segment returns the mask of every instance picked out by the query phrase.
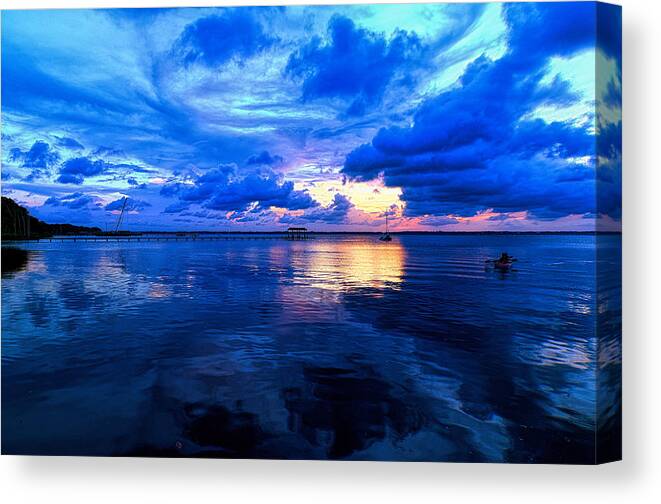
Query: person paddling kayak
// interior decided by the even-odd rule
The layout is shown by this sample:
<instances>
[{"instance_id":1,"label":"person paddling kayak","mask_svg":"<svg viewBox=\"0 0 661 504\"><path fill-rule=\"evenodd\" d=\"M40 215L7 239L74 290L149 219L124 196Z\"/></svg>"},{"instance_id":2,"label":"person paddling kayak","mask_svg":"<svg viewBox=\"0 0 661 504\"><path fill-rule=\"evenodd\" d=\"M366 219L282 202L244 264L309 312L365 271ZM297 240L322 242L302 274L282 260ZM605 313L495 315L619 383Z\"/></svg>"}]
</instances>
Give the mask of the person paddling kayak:
<instances>
[{"instance_id":1,"label":"person paddling kayak","mask_svg":"<svg viewBox=\"0 0 661 504\"><path fill-rule=\"evenodd\" d=\"M512 263L517 260L511 256L507 252L503 252L499 258L495 260L489 260L486 262L493 262L495 268L503 270L507 270L512 267Z\"/></svg>"}]
</instances>

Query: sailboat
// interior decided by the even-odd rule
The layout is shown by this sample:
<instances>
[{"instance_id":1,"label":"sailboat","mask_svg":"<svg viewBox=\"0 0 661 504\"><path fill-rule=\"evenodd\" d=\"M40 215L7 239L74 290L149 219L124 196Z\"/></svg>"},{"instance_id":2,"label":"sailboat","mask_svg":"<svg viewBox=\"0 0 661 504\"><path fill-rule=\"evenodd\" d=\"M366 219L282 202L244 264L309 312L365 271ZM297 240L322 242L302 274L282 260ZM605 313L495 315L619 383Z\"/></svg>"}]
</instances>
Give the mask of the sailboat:
<instances>
[{"instance_id":1,"label":"sailboat","mask_svg":"<svg viewBox=\"0 0 661 504\"><path fill-rule=\"evenodd\" d=\"M392 238L388 230L388 214L386 211L386 229L385 233L381 235L382 236L378 239L381 241L387 242L392 241Z\"/></svg>"},{"instance_id":2,"label":"sailboat","mask_svg":"<svg viewBox=\"0 0 661 504\"><path fill-rule=\"evenodd\" d=\"M107 231L102 235L121 236L139 235L142 233L136 232L132 232L127 229L125 230L120 230L122 222L127 223L128 214L129 210L127 208L128 197L124 197L120 211L113 231Z\"/></svg>"}]
</instances>

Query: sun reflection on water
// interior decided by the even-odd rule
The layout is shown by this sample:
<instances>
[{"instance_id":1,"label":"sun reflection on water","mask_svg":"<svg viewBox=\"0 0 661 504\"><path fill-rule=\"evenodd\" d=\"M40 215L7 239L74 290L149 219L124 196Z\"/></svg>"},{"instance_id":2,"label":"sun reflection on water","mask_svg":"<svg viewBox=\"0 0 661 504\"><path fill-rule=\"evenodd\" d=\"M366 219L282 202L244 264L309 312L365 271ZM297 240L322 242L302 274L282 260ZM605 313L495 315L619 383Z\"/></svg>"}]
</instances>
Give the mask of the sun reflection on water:
<instances>
[{"instance_id":1,"label":"sun reflection on water","mask_svg":"<svg viewBox=\"0 0 661 504\"><path fill-rule=\"evenodd\" d=\"M172 289L165 283L168 279L160 278L156 281L150 283L148 292L147 294L149 298L155 299L164 298L168 298L172 296Z\"/></svg>"},{"instance_id":2,"label":"sun reflection on water","mask_svg":"<svg viewBox=\"0 0 661 504\"><path fill-rule=\"evenodd\" d=\"M383 289L385 288L398 289L403 280L406 253L404 247L396 240L389 243L380 243L375 238L373 242L364 240L357 242L348 240L336 241L319 241L295 247L293 262L296 281L313 287L335 291L344 291L363 288Z\"/></svg>"}]
</instances>

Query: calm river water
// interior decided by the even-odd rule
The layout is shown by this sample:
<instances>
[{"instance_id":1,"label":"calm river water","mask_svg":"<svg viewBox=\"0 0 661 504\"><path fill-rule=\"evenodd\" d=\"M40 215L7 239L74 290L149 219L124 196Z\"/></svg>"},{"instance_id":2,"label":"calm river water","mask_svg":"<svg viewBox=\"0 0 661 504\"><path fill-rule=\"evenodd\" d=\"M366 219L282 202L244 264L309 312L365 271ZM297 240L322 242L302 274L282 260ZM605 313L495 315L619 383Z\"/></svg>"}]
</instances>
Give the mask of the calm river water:
<instances>
[{"instance_id":1,"label":"calm river water","mask_svg":"<svg viewBox=\"0 0 661 504\"><path fill-rule=\"evenodd\" d=\"M308 241L264 240L132 243L34 243L21 246L29 251L25 266L2 277L2 449L4 453L396 460L550 462L590 463L594 455L597 368L616 375L620 361L619 298L606 292L618 282L620 236L599 237L605 293L598 308L595 277L597 237L584 235L404 235L384 244L374 235L324 235ZM500 273L484 264L504 250L519 259L513 272ZM599 397L614 398L619 385L604 378ZM612 336L595 337L596 323Z\"/></svg>"}]
</instances>

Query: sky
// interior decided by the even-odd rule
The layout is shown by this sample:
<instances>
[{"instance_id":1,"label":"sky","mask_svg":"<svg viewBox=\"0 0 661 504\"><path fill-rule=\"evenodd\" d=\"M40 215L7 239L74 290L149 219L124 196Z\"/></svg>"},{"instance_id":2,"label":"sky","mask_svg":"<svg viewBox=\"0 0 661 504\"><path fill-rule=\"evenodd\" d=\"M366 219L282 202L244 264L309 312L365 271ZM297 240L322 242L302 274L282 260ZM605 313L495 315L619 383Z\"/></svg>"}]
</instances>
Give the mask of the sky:
<instances>
[{"instance_id":1,"label":"sky","mask_svg":"<svg viewBox=\"0 0 661 504\"><path fill-rule=\"evenodd\" d=\"M32 214L50 223L63 222L113 229L125 197L127 214L123 228L134 230L217 230L270 231L298 225L321 231L380 231L387 215L392 230L463 231L555 231L618 230L621 220L621 39L619 10L589 2L528 4L423 4L215 8L2 11L2 194L28 207Z\"/></svg>"}]
</instances>

